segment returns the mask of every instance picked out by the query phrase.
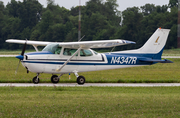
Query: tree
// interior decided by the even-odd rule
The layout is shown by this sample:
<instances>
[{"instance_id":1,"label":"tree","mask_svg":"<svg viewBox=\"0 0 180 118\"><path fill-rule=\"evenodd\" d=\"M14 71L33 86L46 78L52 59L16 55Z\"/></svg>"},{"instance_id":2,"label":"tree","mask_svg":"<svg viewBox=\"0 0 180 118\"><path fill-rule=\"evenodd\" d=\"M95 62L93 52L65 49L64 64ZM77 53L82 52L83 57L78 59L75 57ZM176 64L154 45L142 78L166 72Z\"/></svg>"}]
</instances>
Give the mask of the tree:
<instances>
[{"instance_id":1,"label":"tree","mask_svg":"<svg viewBox=\"0 0 180 118\"><path fill-rule=\"evenodd\" d=\"M178 0L170 0L169 3L168 7L169 5L169 8L175 7L178 7Z\"/></svg>"},{"instance_id":2,"label":"tree","mask_svg":"<svg viewBox=\"0 0 180 118\"><path fill-rule=\"evenodd\" d=\"M4 47L1 45L3 44L2 33L3 23L4 25L3 21L4 23L4 13L3 12L5 8L4 7L3 1L2 3L0 0L0 47Z\"/></svg>"},{"instance_id":3,"label":"tree","mask_svg":"<svg viewBox=\"0 0 180 118\"><path fill-rule=\"evenodd\" d=\"M156 8L154 4L146 4L145 6L141 6L141 10L143 14L143 16L146 16L156 11Z\"/></svg>"},{"instance_id":4,"label":"tree","mask_svg":"<svg viewBox=\"0 0 180 118\"><path fill-rule=\"evenodd\" d=\"M135 41L137 45L122 46L115 49L121 50L124 49L138 48L142 46L158 27L166 28L171 30L168 41L165 48L176 48L177 30L177 18L178 10L177 6L178 4L178 0L170 0L169 5L157 6L153 4L146 4L140 8L136 7L128 8L121 13L121 12L117 10L118 5L116 0L89 0L85 6L81 6L82 11L81 18L81 27L82 31L81 32L82 36L85 35L84 41L87 40L92 41L90 40L113 39L117 38ZM78 27L79 7L77 6L73 7L69 10L54 3L54 0L48 0L47 8L43 8L41 4L36 0L23 0L23 2L13 0L5 6L0 1L0 48L7 48L15 49L22 48L18 45L10 44L5 43L5 39L12 38L22 39L27 38L31 40L48 41L78 41ZM168 7L170 7L172 11L167 11ZM120 27L121 17L123 17L122 23Z\"/></svg>"}]
</instances>

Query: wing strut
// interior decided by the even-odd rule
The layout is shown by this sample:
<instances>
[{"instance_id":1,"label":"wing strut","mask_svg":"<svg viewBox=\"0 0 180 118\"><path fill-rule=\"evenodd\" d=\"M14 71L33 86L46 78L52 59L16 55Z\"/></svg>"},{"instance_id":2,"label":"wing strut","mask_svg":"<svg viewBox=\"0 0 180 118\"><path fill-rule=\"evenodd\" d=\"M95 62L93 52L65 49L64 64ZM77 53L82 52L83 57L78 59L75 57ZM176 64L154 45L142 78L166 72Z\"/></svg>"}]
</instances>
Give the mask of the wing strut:
<instances>
[{"instance_id":1,"label":"wing strut","mask_svg":"<svg viewBox=\"0 0 180 118\"><path fill-rule=\"evenodd\" d=\"M55 70L58 72L60 72L62 68L66 65L67 65L68 62L79 52L82 48L81 47L79 48L78 49L66 62L59 68Z\"/></svg>"},{"instance_id":2,"label":"wing strut","mask_svg":"<svg viewBox=\"0 0 180 118\"><path fill-rule=\"evenodd\" d=\"M36 52L40 52L39 51L37 47L37 45L33 45L34 49L35 47Z\"/></svg>"}]
</instances>

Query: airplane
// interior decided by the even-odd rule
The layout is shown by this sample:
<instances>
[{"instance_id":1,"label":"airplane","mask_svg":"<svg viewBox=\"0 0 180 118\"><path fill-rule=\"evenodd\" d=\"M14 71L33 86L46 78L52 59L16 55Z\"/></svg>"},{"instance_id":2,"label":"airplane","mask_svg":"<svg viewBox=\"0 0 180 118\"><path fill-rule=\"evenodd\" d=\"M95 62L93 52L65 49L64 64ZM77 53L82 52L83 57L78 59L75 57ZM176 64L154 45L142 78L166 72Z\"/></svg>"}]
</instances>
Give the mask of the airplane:
<instances>
[{"instance_id":1,"label":"airplane","mask_svg":"<svg viewBox=\"0 0 180 118\"><path fill-rule=\"evenodd\" d=\"M94 71L114 69L132 67L145 66L154 64L159 63L174 63L171 61L166 59L162 60L161 58L163 51L165 45L169 34L169 29L158 28L154 33L141 48L137 49L122 51L117 51L113 52L113 51L106 53L98 53L90 48L112 48L118 46L130 44L135 44L135 42L121 39L93 41L66 42L53 42L33 41L23 40L9 39L5 41L9 43L13 43L24 44L24 46L22 50L21 55L16 56L25 68L27 69L27 73L30 71L37 74L33 79L34 84L39 84L39 75L43 73L47 73L52 74L51 79L52 84L58 83L60 78L63 74L74 73L77 78L77 83L82 86L85 82L85 77L81 75L78 75L79 72L83 72ZM25 53L26 45L31 45L35 48L36 52ZM38 50L37 46L45 46L43 50L41 51ZM19 63L17 68L18 70Z\"/></svg>"}]
</instances>

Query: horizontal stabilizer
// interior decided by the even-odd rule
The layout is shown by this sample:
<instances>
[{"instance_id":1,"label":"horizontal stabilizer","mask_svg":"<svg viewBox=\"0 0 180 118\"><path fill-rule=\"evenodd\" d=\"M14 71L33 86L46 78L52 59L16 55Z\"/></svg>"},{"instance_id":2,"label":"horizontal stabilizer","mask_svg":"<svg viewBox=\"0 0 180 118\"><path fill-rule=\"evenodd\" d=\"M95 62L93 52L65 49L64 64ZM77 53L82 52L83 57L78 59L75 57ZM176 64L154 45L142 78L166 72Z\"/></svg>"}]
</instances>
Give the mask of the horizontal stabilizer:
<instances>
[{"instance_id":1,"label":"horizontal stabilizer","mask_svg":"<svg viewBox=\"0 0 180 118\"><path fill-rule=\"evenodd\" d=\"M156 59L140 59L140 61L145 62L158 63L174 63L171 61L166 59L162 60Z\"/></svg>"}]
</instances>

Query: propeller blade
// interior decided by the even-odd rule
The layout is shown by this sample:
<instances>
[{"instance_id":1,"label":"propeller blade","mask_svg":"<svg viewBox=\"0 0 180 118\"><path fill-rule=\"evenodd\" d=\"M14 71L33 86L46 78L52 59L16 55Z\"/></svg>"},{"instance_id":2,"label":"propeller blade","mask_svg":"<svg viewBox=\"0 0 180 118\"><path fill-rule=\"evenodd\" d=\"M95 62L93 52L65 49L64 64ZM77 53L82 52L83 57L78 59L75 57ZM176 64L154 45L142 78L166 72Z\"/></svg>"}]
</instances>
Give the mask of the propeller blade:
<instances>
[{"instance_id":1,"label":"propeller blade","mask_svg":"<svg viewBox=\"0 0 180 118\"><path fill-rule=\"evenodd\" d=\"M15 74L16 75L20 64L21 60L23 60L24 55L26 48L27 42L27 38L26 41L24 45L23 49L21 53L21 56L17 56L16 58L20 59L18 65L16 69Z\"/></svg>"},{"instance_id":2,"label":"propeller blade","mask_svg":"<svg viewBox=\"0 0 180 118\"><path fill-rule=\"evenodd\" d=\"M26 49L27 42L27 38L23 48L23 49L21 54L23 57Z\"/></svg>"},{"instance_id":3,"label":"propeller blade","mask_svg":"<svg viewBox=\"0 0 180 118\"><path fill-rule=\"evenodd\" d=\"M15 72L15 76L16 75L20 64L21 59L20 61L19 59L19 62Z\"/></svg>"}]
</instances>

